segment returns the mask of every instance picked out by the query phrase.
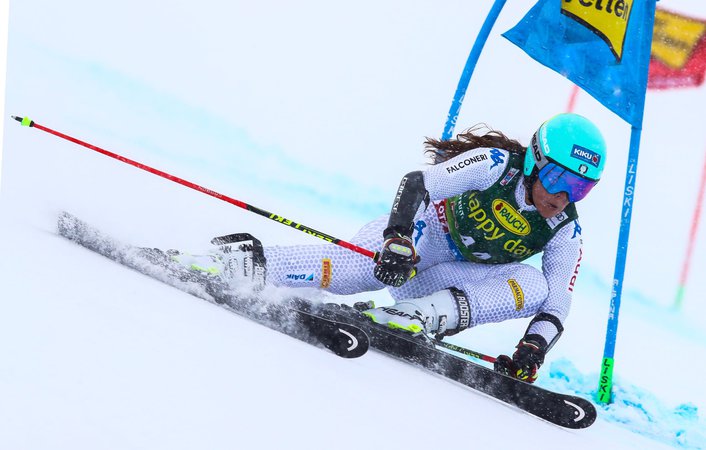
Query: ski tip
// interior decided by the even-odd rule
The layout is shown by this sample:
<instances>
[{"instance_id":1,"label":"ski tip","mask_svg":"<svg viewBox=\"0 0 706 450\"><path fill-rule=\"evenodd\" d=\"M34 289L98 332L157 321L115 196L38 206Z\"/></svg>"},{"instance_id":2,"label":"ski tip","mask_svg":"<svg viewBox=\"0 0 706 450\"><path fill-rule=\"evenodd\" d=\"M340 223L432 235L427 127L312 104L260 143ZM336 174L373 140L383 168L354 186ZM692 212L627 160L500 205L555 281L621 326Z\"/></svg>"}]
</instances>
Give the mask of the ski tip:
<instances>
[{"instance_id":1,"label":"ski tip","mask_svg":"<svg viewBox=\"0 0 706 450\"><path fill-rule=\"evenodd\" d=\"M57 223L57 228L59 235L67 238L73 240L77 232L82 226L85 227L86 225L77 217L65 211L61 211L58 216Z\"/></svg>"},{"instance_id":2,"label":"ski tip","mask_svg":"<svg viewBox=\"0 0 706 450\"><path fill-rule=\"evenodd\" d=\"M66 211L60 211L57 218L57 222L60 223L76 221L78 220L78 218L72 214Z\"/></svg>"},{"instance_id":3,"label":"ski tip","mask_svg":"<svg viewBox=\"0 0 706 450\"><path fill-rule=\"evenodd\" d=\"M592 425L595 421L597 417L597 412L594 405L590 401L580 398L573 398L569 399L564 399L563 402L570 413L568 417L564 417L556 423L567 428L578 429L586 428Z\"/></svg>"}]
</instances>

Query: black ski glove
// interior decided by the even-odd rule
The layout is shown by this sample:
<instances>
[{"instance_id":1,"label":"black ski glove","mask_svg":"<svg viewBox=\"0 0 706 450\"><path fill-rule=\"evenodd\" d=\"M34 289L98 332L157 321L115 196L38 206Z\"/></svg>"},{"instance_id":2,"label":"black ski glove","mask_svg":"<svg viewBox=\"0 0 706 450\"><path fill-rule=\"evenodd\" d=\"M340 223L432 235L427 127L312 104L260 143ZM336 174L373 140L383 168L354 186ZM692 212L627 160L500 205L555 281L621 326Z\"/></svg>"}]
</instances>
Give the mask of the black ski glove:
<instances>
[{"instance_id":1,"label":"black ski glove","mask_svg":"<svg viewBox=\"0 0 706 450\"><path fill-rule=\"evenodd\" d=\"M525 336L518 344L512 358L506 355L499 355L494 364L495 371L532 384L538 377L538 371L544 361L546 353L547 345L546 341L541 335L535 334L531 334Z\"/></svg>"},{"instance_id":2,"label":"black ski glove","mask_svg":"<svg viewBox=\"0 0 706 450\"><path fill-rule=\"evenodd\" d=\"M375 261L377 263L374 269L374 274L377 279L383 283L395 287L400 287L415 274L415 265L420 259L417 255L410 237L389 228L385 230L384 236L385 240L381 250L376 256Z\"/></svg>"}]
</instances>

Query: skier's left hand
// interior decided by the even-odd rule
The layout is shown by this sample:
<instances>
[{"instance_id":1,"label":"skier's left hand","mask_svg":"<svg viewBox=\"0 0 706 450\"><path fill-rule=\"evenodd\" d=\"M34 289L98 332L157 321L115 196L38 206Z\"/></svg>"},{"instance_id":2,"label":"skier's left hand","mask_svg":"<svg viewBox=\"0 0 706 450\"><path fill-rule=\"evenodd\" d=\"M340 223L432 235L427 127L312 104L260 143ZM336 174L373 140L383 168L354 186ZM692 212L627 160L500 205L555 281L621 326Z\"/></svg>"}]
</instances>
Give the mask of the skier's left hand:
<instances>
[{"instance_id":1,"label":"skier's left hand","mask_svg":"<svg viewBox=\"0 0 706 450\"><path fill-rule=\"evenodd\" d=\"M538 371L544 361L547 345L545 339L539 335L526 335L518 344L512 358L506 355L499 355L494 364L495 371L502 373L529 383L533 383L538 378Z\"/></svg>"},{"instance_id":2,"label":"skier's left hand","mask_svg":"<svg viewBox=\"0 0 706 450\"><path fill-rule=\"evenodd\" d=\"M392 231L385 230L385 240L381 251L377 254L375 259L374 276L383 283L395 287L400 287L416 273L415 266L420 259L416 252L411 238L405 235Z\"/></svg>"}]
</instances>

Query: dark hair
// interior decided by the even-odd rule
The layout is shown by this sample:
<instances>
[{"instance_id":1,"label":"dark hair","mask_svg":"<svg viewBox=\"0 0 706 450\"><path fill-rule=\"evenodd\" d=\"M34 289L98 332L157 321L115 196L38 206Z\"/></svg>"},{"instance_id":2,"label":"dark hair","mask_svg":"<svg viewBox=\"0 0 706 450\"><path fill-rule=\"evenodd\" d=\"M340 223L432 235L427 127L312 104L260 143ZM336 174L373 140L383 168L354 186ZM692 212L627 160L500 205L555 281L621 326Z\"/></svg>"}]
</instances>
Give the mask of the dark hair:
<instances>
[{"instance_id":1,"label":"dark hair","mask_svg":"<svg viewBox=\"0 0 706 450\"><path fill-rule=\"evenodd\" d=\"M455 139L447 140L443 141L427 137L424 143L425 151L432 159L432 164L437 164L445 161L467 151L478 148L497 148L520 154L526 153L526 147L516 140L508 138L506 135L499 131L493 130L485 124L477 124L457 135ZM485 129L489 130L484 134L480 134L479 131Z\"/></svg>"}]
</instances>

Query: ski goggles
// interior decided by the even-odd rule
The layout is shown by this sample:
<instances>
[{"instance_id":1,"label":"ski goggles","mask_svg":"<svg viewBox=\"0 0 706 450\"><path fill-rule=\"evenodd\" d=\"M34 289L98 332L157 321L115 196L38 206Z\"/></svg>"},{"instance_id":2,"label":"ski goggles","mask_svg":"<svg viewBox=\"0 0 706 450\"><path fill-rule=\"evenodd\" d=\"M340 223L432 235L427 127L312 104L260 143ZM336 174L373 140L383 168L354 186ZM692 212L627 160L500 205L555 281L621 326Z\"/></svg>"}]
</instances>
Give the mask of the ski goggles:
<instances>
[{"instance_id":1,"label":"ski goggles","mask_svg":"<svg viewBox=\"0 0 706 450\"><path fill-rule=\"evenodd\" d=\"M597 184L598 180L594 180L588 179L552 162L548 162L539 172L539 179L545 189L552 194L563 192L567 192L569 201L573 203L581 200L586 197L589 191Z\"/></svg>"}]
</instances>

